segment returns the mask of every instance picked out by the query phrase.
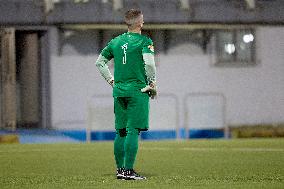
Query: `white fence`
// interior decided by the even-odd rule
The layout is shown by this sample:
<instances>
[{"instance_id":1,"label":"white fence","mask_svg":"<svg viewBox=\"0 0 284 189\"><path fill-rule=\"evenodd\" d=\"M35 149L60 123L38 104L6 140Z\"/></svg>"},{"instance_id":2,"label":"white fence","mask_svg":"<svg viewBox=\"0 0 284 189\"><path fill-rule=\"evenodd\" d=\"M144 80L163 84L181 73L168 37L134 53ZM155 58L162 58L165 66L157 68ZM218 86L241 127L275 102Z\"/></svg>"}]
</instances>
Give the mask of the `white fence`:
<instances>
[{"instance_id":1,"label":"white fence","mask_svg":"<svg viewBox=\"0 0 284 189\"><path fill-rule=\"evenodd\" d=\"M181 135L181 129L185 129L185 138L189 138L189 129L223 129L225 138L228 138L229 134L228 128L226 124L226 100L223 94L219 93L188 93L182 101L183 109L180 108L179 98L174 94L165 94L161 93L156 100L150 100L150 131L156 131L171 130L175 131L177 139L183 138ZM114 131L114 119L113 100L111 95L106 95L102 94L100 95L93 95L91 99L89 99L87 107L88 107L87 114L87 140L90 141L91 132L96 131ZM184 120L184 125L182 128L180 119ZM180 115L180 110L182 110L184 115Z\"/></svg>"},{"instance_id":2,"label":"white fence","mask_svg":"<svg viewBox=\"0 0 284 189\"><path fill-rule=\"evenodd\" d=\"M223 129L225 138L229 138L229 131L228 127L226 123L226 99L224 95L220 93L215 93L189 93L185 96L184 101L184 124L186 132L186 138L189 138L189 133L190 129Z\"/></svg>"}]
</instances>

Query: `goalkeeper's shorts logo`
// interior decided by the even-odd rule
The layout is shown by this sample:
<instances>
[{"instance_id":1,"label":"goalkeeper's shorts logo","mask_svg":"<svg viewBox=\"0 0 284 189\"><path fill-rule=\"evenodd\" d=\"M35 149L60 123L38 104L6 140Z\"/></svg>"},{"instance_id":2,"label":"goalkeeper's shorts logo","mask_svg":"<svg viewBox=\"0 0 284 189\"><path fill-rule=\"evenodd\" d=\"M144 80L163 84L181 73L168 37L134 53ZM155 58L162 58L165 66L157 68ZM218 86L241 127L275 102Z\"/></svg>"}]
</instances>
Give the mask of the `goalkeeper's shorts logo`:
<instances>
[{"instance_id":1,"label":"goalkeeper's shorts logo","mask_svg":"<svg viewBox=\"0 0 284 189\"><path fill-rule=\"evenodd\" d=\"M151 52L154 52L154 46L153 45L149 45L148 47Z\"/></svg>"}]
</instances>

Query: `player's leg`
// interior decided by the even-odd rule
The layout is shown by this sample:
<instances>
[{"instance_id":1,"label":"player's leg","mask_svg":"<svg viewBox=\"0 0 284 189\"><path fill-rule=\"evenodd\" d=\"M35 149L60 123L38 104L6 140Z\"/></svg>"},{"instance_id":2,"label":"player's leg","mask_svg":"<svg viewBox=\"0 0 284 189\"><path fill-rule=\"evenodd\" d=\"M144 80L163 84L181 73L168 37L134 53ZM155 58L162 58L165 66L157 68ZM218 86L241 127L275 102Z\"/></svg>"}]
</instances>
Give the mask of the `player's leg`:
<instances>
[{"instance_id":1,"label":"player's leg","mask_svg":"<svg viewBox=\"0 0 284 189\"><path fill-rule=\"evenodd\" d=\"M131 128L127 127L127 134L125 142L125 168L124 179L127 180L139 180L146 179L146 177L144 177L136 173L133 168L135 162L138 149L138 140L140 131L136 128Z\"/></svg>"},{"instance_id":2,"label":"player's leg","mask_svg":"<svg viewBox=\"0 0 284 189\"><path fill-rule=\"evenodd\" d=\"M123 179L124 177L124 163L125 153L124 146L126 135L126 129L118 129L120 130L116 130L116 136L114 142L114 150L115 160L117 168L117 175L116 173L117 179Z\"/></svg>"},{"instance_id":3,"label":"player's leg","mask_svg":"<svg viewBox=\"0 0 284 189\"><path fill-rule=\"evenodd\" d=\"M144 130L148 129L149 118L149 99L148 95L144 95L129 98L127 110L127 116L128 116L126 132L127 134L125 141L125 168L126 170L125 175L125 179L134 180L141 179L145 179L145 177L139 175L133 170L137 154L138 148L138 142L140 130Z\"/></svg>"},{"instance_id":4,"label":"player's leg","mask_svg":"<svg viewBox=\"0 0 284 189\"><path fill-rule=\"evenodd\" d=\"M117 174L116 172L117 179L122 179L124 176L124 167L125 151L124 146L126 135L126 126L127 122L126 107L126 102L124 98L115 97L114 100L114 106L115 120L116 136L114 142L114 152L115 160L117 168Z\"/></svg>"},{"instance_id":5,"label":"player's leg","mask_svg":"<svg viewBox=\"0 0 284 189\"><path fill-rule=\"evenodd\" d=\"M136 157L138 149L138 142L139 134L139 130L135 128L128 127L126 130L127 133L125 142L124 146L125 152L125 169L133 169L134 164Z\"/></svg>"}]
</instances>

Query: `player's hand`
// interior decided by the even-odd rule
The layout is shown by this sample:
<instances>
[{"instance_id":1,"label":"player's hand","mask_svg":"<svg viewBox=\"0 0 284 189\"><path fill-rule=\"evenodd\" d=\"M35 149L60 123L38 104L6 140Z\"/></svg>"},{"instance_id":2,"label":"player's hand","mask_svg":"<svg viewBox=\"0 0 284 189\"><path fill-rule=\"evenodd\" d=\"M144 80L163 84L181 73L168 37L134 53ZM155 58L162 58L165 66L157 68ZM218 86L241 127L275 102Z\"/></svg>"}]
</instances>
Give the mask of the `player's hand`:
<instances>
[{"instance_id":1,"label":"player's hand","mask_svg":"<svg viewBox=\"0 0 284 189\"><path fill-rule=\"evenodd\" d=\"M157 87L155 83L151 83L145 87L141 89L141 92L146 93L144 92L148 93L148 95L152 98L150 99L154 99L157 95Z\"/></svg>"},{"instance_id":2,"label":"player's hand","mask_svg":"<svg viewBox=\"0 0 284 189\"><path fill-rule=\"evenodd\" d=\"M114 79L112 78L107 81L113 88L114 86Z\"/></svg>"}]
</instances>

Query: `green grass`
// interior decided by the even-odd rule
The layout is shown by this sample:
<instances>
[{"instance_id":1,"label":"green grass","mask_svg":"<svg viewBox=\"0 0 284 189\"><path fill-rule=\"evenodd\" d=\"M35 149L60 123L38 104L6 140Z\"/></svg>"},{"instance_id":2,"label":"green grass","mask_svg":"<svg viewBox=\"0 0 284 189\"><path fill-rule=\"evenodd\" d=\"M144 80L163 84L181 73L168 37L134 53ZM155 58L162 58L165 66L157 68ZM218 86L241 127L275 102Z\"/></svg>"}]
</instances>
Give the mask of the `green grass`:
<instances>
[{"instance_id":1,"label":"green grass","mask_svg":"<svg viewBox=\"0 0 284 189\"><path fill-rule=\"evenodd\" d=\"M16 144L0 145L0 189L21 188L48 188L52 189L57 188L64 189L81 188L145 188L150 189L155 188L159 189L174 188L223 189L233 189L284 188L284 139L249 139L227 140L202 140L180 141L146 142L141 142L138 156L135 168L149 179L145 181L130 181L116 180L114 175L115 171L113 156L112 142L105 142L86 144Z\"/></svg>"}]
</instances>

